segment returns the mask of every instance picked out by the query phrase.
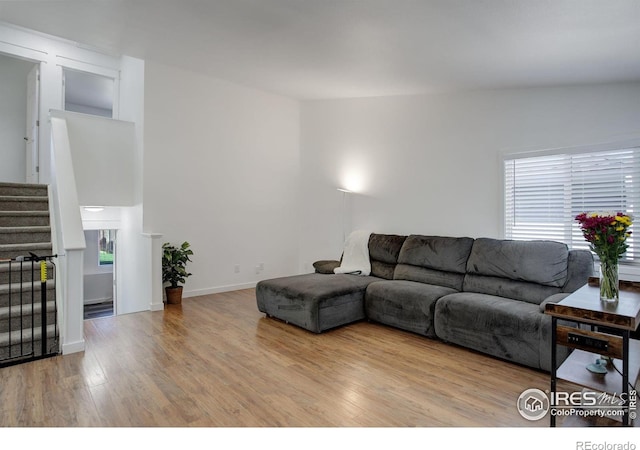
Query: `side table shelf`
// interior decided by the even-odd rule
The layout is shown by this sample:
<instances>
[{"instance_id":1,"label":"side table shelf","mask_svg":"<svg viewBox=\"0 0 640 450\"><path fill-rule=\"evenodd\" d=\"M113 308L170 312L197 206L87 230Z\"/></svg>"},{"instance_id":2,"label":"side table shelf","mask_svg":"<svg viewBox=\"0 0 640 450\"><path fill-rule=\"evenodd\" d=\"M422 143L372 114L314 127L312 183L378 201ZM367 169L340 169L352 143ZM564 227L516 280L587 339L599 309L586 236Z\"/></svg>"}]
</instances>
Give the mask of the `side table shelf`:
<instances>
[{"instance_id":1,"label":"side table shelf","mask_svg":"<svg viewBox=\"0 0 640 450\"><path fill-rule=\"evenodd\" d=\"M559 367L556 374L557 378L588 388L602 392L611 393L620 392L622 384L622 365L619 360L614 360L615 369L611 364L607 365L608 374L596 374L591 372L586 369L587 365L594 362L601 354L575 349ZM630 340L629 359L629 383L635 385L640 375L640 342L636 340Z\"/></svg>"}]
</instances>

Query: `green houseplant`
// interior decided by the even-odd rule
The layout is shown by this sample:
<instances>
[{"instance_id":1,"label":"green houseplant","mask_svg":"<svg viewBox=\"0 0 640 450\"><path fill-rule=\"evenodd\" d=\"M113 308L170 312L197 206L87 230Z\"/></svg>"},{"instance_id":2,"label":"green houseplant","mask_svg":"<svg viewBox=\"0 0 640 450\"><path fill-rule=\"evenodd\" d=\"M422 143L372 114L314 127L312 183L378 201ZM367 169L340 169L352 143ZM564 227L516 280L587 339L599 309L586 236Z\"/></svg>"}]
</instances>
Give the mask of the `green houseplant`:
<instances>
[{"instance_id":1,"label":"green houseplant","mask_svg":"<svg viewBox=\"0 0 640 450\"><path fill-rule=\"evenodd\" d=\"M191 261L190 257L193 253L188 242L185 241L178 247L165 242L162 247L163 251L162 262L162 274L164 283L170 283L165 288L167 303L172 304L180 304L182 300L182 294L183 286L179 285L185 283L186 278L193 275L186 270L187 263Z\"/></svg>"}]
</instances>

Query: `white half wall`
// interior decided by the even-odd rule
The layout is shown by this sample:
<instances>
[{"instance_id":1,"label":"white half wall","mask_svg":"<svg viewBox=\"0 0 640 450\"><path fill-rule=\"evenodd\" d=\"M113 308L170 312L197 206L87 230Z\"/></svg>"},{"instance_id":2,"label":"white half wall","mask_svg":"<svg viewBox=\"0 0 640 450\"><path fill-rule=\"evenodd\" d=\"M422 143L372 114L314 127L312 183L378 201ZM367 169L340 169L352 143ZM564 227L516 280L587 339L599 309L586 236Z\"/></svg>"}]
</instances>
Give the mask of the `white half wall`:
<instances>
[{"instance_id":1,"label":"white half wall","mask_svg":"<svg viewBox=\"0 0 640 450\"><path fill-rule=\"evenodd\" d=\"M320 259L339 259L341 249L341 218L342 198L338 186L353 190L359 194L349 194L346 223L353 229L368 229L374 232L405 234L438 234L451 236L502 237L501 152L556 148L616 141L640 136L640 83L620 84L530 89L483 91L449 94L342 100L304 101L301 110L301 146L302 208L300 270L309 271L313 261Z\"/></svg>"},{"instance_id":2,"label":"white half wall","mask_svg":"<svg viewBox=\"0 0 640 450\"><path fill-rule=\"evenodd\" d=\"M78 194L78 201L81 206L132 206L136 204L136 159L138 154L135 130L135 123L73 112L53 110L50 115L66 119Z\"/></svg>"},{"instance_id":3,"label":"white half wall","mask_svg":"<svg viewBox=\"0 0 640 450\"><path fill-rule=\"evenodd\" d=\"M189 270L193 275L187 279L184 295L189 296L253 286L260 279L289 274L297 272L299 220L298 212L299 174L299 102L151 61L145 61L144 166L144 202L143 225L146 232L163 233L162 241L178 244L188 240L194 252Z\"/></svg>"}]
</instances>

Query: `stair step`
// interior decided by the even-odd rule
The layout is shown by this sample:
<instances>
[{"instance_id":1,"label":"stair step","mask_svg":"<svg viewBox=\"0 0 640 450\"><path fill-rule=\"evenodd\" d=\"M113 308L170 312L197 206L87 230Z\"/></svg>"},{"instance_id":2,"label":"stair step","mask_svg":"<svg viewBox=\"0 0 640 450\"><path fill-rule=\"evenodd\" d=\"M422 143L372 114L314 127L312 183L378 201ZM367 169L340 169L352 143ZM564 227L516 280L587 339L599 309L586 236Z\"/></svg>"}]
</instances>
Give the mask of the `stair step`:
<instances>
[{"instance_id":1,"label":"stair step","mask_svg":"<svg viewBox=\"0 0 640 450\"><path fill-rule=\"evenodd\" d=\"M10 307L6 306L4 307L0 307L0 320L5 320L11 317L18 317L21 315L25 316L27 315L31 315L33 308L33 315L42 313L42 304L39 302L35 302L37 303L22 305L13 305ZM46 306L47 312L55 312L55 301L51 300L46 302Z\"/></svg>"},{"instance_id":2,"label":"stair step","mask_svg":"<svg viewBox=\"0 0 640 450\"><path fill-rule=\"evenodd\" d=\"M0 244L0 259L14 259L20 256L29 256L30 252L40 256L47 256L52 254L52 246L50 242L47 243L38 243L16 244Z\"/></svg>"},{"instance_id":3,"label":"stair step","mask_svg":"<svg viewBox=\"0 0 640 450\"><path fill-rule=\"evenodd\" d=\"M0 226L5 227L39 226L50 226L49 211L0 211Z\"/></svg>"},{"instance_id":4,"label":"stair step","mask_svg":"<svg viewBox=\"0 0 640 450\"><path fill-rule=\"evenodd\" d=\"M21 304L25 305L41 301L41 283L36 282L32 286L31 282L25 282L21 283L12 284L10 288L7 284L0 285L0 307L7 307ZM46 296L47 300L54 300L55 296L55 280L48 280L46 284Z\"/></svg>"},{"instance_id":5,"label":"stair step","mask_svg":"<svg viewBox=\"0 0 640 450\"><path fill-rule=\"evenodd\" d=\"M38 243L51 242L51 226L44 226L4 227L0 226L0 244L7 244Z\"/></svg>"},{"instance_id":6,"label":"stair step","mask_svg":"<svg viewBox=\"0 0 640 450\"><path fill-rule=\"evenodd\" d=\"M13 343L14 342L20 341L21 335L23 342L27 341L31 342L32 338L32 328L26 328L22 330L17 330L10 333L6 332L4 333L0 333L0 346L5 346L9 344L9 337ZM55 323L47 326L47 337L55 337L56 327ZM33 340L39 340L42 335L42 330L40 327L36 327L33 331Z\"/></svg>"},{"instance_id":7,"label":"stair step","mask_svg":"<svg viewBox=\"0 0 640 450\"><path fill-rule=\"evenodd\" d=\"M23 361L26 362L30 361L34 357L41 356L41 345L40 341L36 341L34 348L34 355L30 354L32 350L32 344L29 342L24 343L22 346L18 343L11 346L11 348L7 347L0 347L0 367L4 364L15 364ZM49 337L46 346L47 355L60 354L58 338L56 337Z\"/></svg>"},{"instance_id":8,"label":"stair step","mask_svg":"<svg viewBox=\"0 0 640 450\"><path fill-rule=\"evenodd\" d=\"M47 196L48 189L48 185L36 184L14 183L6 183L2 182L4 183L0 183L0 196Z\"/></svg>"},{"instance_id":9,"label":"stair step","mask_svg":"<svg viewBox=\"0 0 640 450\"><path fill-rule=\"evenodd\" d=\"M42 310L40 302L35 304L23 305L21 312L19 305L12 306L11 309L7 307L0 308L0 333L5 332L18 330L22 328L41 327L42 323ZM57 321L55 305L55 301L48 301L46 311L47 324L53 324ZM33 314L31 310L33 305Z\"/></svg>"},{"instance_id":10,"label":"stair step","mask_svg":"<svg viewBox=\"0 0 640 450\"><path fill-rule=\"evenodd\" d=\"M0 196L0 211L48 211L48 197L44 196Z\"/></svg>"},{"instance_id":11,"label":"stair step","mask_svg":"<svg viewBox=\"0 0 640 450\"><path fill-rule=\"evenodd\" d=\"M32 276L38 283L40 280L40 263L38 262L26 261L22 263L16 261L9 263L0 261L0 285L9 283L10 279L12 283L29 282L32 280ZM55 267L52 262L47 262L47 279L53 279Z\"/></svg>"},{"instance_id":12,"label":"stair step","mask_svg":"<svg viewBox=\"0 0 640 450\"><path fill-rule=\"evenodd\" d=\"M22 356L26 356L33 351L35 356L42 355L41 348L42 328L36 327L32 332L31 328L16 331L0 333L0 364L10 359ZM53 354L60 352L56 333L57 329L55 323L47 326L46 334L47 340L46 351Z\"/></svg>"},{"instance_id":13,"label":"stair step","mask_svg":"<svg viewBox=\"0 0 640 450\"><path fill-rule=\"evenodd\" d=\"M10 292L8 291L15 292L19 292L20 288L24 291L22 292L31 291L32 282L24 282L22 283L17 283L10 286L6 284L0 285L0 295L5 294ZM46 285L47 289L53 289L55 286L55 280L47 280ZM41 287L41 283L34 283L34 290L39 292Z\"/></svg>"}]
</instances>

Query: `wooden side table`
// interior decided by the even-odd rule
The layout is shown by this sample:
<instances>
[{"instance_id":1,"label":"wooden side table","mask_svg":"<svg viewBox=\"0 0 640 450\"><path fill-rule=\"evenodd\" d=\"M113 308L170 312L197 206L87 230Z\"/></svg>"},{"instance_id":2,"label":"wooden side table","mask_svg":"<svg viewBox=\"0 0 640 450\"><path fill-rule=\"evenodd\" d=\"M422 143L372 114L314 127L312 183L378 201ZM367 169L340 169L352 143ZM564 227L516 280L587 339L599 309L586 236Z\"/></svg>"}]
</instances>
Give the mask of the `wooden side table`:
<instances>
[{"instance_id":1,"label":"wooden side table","mask_svg":"<svg viewBox=\"0 0 640 450\"><path fill-rule=\"evenodd\" d=\"M635 418L636 410L629 412L635 405L629 403L630 384L635 394L635 388L640 372L640 342L630 338L630 334L636 330L640 324L640 284L622 281L619 302L612 305L601 302L599 296L598 278L590 278L588 283L558 303L550 303L545 306L545 313L552 316L552 338L551 387L552 399L556 399L558 378L603 393L623 395L626 400L626 407L622 419L622 426L630 426L630 420ZM607 374L594 374L586 369L587 364L594 363L600 356L606 356L614 359L613 364L607 364ZM568 347L574 349L564 362L558 367L556 345ZM564 319L582 324L590 325L589 329L572 327L559 324L557 319ZM550 417L550 426L556 426L556 415L552 413ZM615 360L620 360L622 368L617 368Z\"/></svg>"}]
</instances>

